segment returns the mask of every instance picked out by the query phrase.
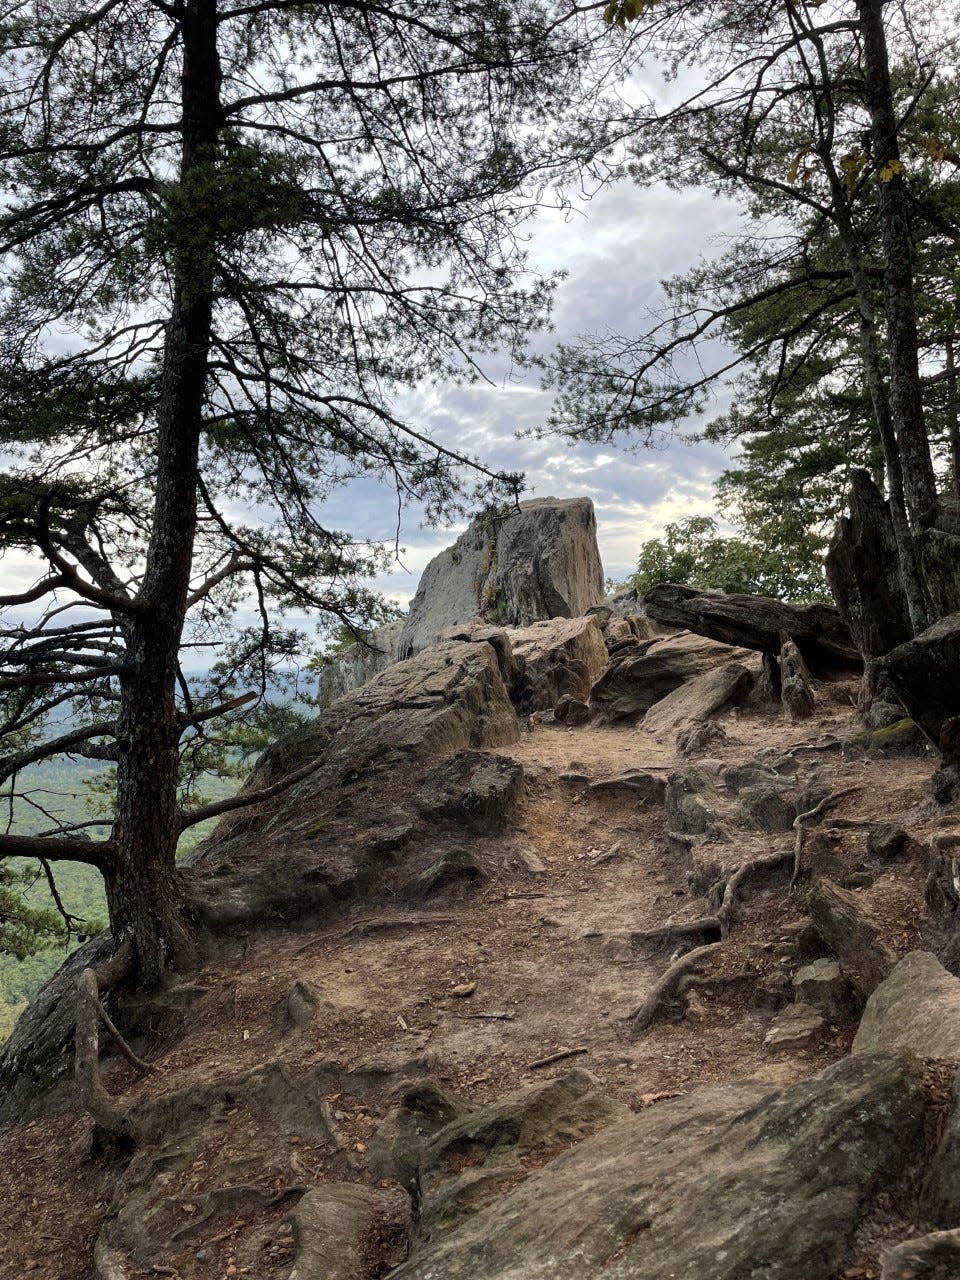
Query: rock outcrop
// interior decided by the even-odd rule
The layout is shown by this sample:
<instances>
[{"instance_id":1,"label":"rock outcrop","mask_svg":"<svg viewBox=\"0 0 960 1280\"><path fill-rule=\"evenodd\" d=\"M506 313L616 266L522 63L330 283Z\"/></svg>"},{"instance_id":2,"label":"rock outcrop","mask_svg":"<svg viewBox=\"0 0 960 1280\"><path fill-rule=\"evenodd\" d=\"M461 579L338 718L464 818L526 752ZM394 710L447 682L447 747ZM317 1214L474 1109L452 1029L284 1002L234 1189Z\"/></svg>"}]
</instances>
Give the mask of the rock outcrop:
<instances>
[{"instance_id":1,"label":"rock outcrop","mask_svg":"<svg viewBox=\"0 0 960 1280\"><path fill-rule=\"evenodd\" d=\"M816 671L860 668L863 660L837 608L823 604L796 605L765 597L702 591L676 584L663 584L650 588L642 604L647 615L666 625L687 629L716 641L773 654L779 653L782 633L793 641L807 663Z\"/></svg>"},{"instance_id":2,"label":"rock outcrop","mask_svg":"<svg viewBox=\"0 0 960 1280\"><path fill-rule=\"evenodd\" d=\"M447 642L391 667L364 687L347 694L304 729L280 740L265 753L245 786L251 790L263 789L287 773L315 764L315 770L273 800L223 819L214 836L194 853L196 911L214 928L249 920L314 919L393 874L397 889L438 860L441 850L422 831L424 799L419 793L428 762L462 751L461 795L449 770L438 814L459 813L490 819L490 806L502 808L517 792L516 770L506 770L495 806L492 764L481 770L469 751L508 744L519 737L519 725L492 645ZM375 797L379 822L371 825L368 806ZM205 892L209 883L216 884L216 893Z\"/></svg>"},{"instance_id":3,"label":"rock outcrop","mask_svg":"<svg viewBox=\"0 0 960 1280\"><path fill-rule=\"evenodd\" d=\"M878 676L891 688L910 716L944 758L944 767L954 774L951 790L955 790L960 769L960 682L956 679L960 666L960 613L953 613L942 619L914 638L899 646L877 662Z\"/></svg>"},{"instance_id":4,"label":"rock outcrop","mask_svg":"<svg viewBox=\"0 0 960 1280\"><path fill-rule=\"evenodd\" d=\"M443 629L479 619L497 624L524 627L534 622L555 617L575 617L602 603L604 580L596 539L596 525L592 501L585 498L559 500L550 498L522 502L518 508L477 518L452 546L435 557L424 570L399 640L399 656L403 659L435 643Z\"/></svg>"},{"instance_id":5,"label":"rock outcrop","mask_svg":"<svg viewBox=\"0 0 960 1280\"><path fill-rule=\"evenodd\" d=\"M413 1247L411 1259L394 1273L398 1280L644 1280L834 1280L851 1241L866 1197L884 1182L898 1178L907 1152L917 1149L923 1135L922 1065L911 1057L860 1055L837 1064L811 1079L780 1089L758 1082L698 1089L603 1129L470 1216Z\"/></svg>"},{"instance_id":6,"label":"rock outcrop","mask_svg":"<svg viewBox=\"0 0 960 1280\"><path fill-rule=\"evenodd\" d=\"M327 707L346 693L367 683L377 675L398 660L399 642L404 620L399 619L376 629L363 640L355 642L339 652L325 658L320 681L319 699L321 707Z\"/></svg>"},{"instance_id":7,"label":"rock outcrop","mask_svg":"<svg viewBox=\"0 0 960 1280\"><path fill-rule=\"evenodd\" d=\"M590 692L590 706L610 721L641 715L688 681L700 676L715 675L717 668L729 663L754 665L757 661L749 651L687 633L641 642L615 653L607 667Z\"/></svg>"},{"instance_id":8,"label":"rock outcrop","mask_svg":"<svg viewBox=\"0 0 960 1280\"><path fill-rule=\"evenodd\" d=\"M560 618L536 623L509 633L516 665L514 699L522 711L546 710L554 707L565 696L585 703L589 697L591 689L607 666L608 656L602 633L595 617Z\"/></svg>"},{"instance_id":9,"label":"rock outcrop","mask_svg":"<svg viewBox=\"0 0 960 1280\"><path fill-rule=\"evenodd\" d=\"M948 972L930 952L914 951L907 954L873 992L866 1004L853 1045L853 1053L907 1049L922 1057L960 1061L960 980Z\"/></svg>"},{"instance_id":10,"label":"rock outcrop","mask_svg":"<svg viewBox=\"0 0 960 1280\"><path fill-rule=\"evenodd\" d=\"M737 662L730 662L687 681L652 707L645 715L643 724L646 731L658 734L674 733L706 720L728 706L737 704L748 692L753 682L753 677L746 667Z\"/></svg>"}]
</instances>

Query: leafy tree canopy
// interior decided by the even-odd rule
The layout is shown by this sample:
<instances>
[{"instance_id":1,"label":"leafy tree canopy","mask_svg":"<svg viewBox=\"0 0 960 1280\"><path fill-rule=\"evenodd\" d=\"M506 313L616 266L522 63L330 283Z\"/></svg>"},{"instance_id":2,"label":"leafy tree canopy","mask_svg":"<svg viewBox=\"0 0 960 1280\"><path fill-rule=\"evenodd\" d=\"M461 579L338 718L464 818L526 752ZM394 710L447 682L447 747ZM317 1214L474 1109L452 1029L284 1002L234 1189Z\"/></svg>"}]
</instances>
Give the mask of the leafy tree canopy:
<instances>
[{"instance_id":1,"label":"leafy tree canopy","mask_svg":"<svg viewBox=\"0 0 960 1280\"><path fill-rule=\"evenodd\" d=\"M641 548L636 570L623 585L634 589L641 598L653 585L670 582L702 589L715 589L730 593L758 594L794 601L824 600L828 598L822 567L822 558L813 539L797 542L787 537L780 545L759 542L749 537L722 535L716 520L706 516L691 516L665 526L662 537L645 542Z\"/></svg>"}]
</instances>

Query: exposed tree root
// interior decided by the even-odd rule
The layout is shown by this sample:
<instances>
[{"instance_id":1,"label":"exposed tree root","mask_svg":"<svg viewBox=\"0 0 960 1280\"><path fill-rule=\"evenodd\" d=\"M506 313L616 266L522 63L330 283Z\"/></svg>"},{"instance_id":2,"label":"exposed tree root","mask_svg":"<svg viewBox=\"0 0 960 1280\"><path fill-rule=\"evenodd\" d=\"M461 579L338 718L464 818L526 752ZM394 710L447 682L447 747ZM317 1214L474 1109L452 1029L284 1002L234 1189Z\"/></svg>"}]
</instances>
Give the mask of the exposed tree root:
<instances>
[{"instance_id":1,"label":"exposed tree root","mask_svg":"<svg viewBox=\"0 0 960 1280\"><path fill-rule=\"evenodd\" d=\"M720 925L722 937L726 937L734 917L737 893L744 881L755 872L774 868L794 857L793 849L785 848L751 859L743 864L729 879L724 890L722 900L715 916Z\"/></svg>"},{"instance_id":2,"label":"exposed tree root","mask_svg":"<svg viewBox=\"0 0 960 1280\"><path fill-rule=\"evenodd\" d=\"M100 1001L100 991L113 987L132 971L134 955L132 941L127 940L103 966L83 970L77 984L75 1071L81 1101L98 1125L111 1135L133 1137L129 1116L132 1103L129 1098L112 1096L104 1086L100 1070L99 1051L99 1026L102 1022L117 1042L126 1059L139 1069L151 1069L134 1054L107 1015Z\"/></svg>"},{"instance_id":3,"label":"exposed tree root","mask_svg":"<svg viewBox=\"0 0 960 1280\"><path fill-rule=\"evenodd\" d=\"M802 856L806 824L821 816L842 799L859 790L859 787L851 786L832 793L812 809L797 815L793 823L795 834L793 862L793 870L789 888L794 889L799 881L802 869Z\"/></svg>"},{"instance_id":4,"label":"exposed tree root","mask_svg":"<svg viewBox=\"0 0 960 1280\"><path fill-rule=\"evenodd\" d=\"M718 949L723 943L716 942L699 947L685 954L674 962L651 989L641 1004L621 1021L628 1024L632 1034L639 1034L650 1025L661 1005L676 992L680 980L694 969L699 963Z\"/></svg>"},{"instance_id":5,"label":"exposed tree root","mask_svg":"<svg viewBox=\"0 0 960 1280\"><path fill-rule=\"evenodd\" d=\"M703 940L718 941L722 938L722 925L717 915L700 917L687 921L673 922L651 930L632 932L630 936L634 944L651 942L668 944L678 942L697 936Z\"/></svg>"},{"instance_id":6,"label":"exposed tree root","mask_svg":"<svg viewBox=\"0 0 960 1280\"><path fill-rule=\"evenodd\" d=\"M735 986L746 982L755 983L757 979L757 972L751 969L742 969L729 974L699 974L689 973L682 976L677 985L676 992L677 996L683 996L690 990L715 992L719 989Z\"/></svg>"}]
</instances>

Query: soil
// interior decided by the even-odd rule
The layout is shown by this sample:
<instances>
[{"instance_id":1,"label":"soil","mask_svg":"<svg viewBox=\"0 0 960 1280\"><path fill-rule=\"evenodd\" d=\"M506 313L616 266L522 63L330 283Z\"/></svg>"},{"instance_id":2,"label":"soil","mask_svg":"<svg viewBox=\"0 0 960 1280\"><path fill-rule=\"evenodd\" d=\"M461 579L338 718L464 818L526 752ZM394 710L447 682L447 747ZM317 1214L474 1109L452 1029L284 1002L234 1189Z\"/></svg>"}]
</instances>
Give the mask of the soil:
<instances>
[{"instance_id":1,"label":"soil","mask_svg":"<svg viewBox=\"0 0 960 1280\"><path fill-rule=\"evenodd\" d=\"M172 1162L163 1187L188 1223L211 1186L272 1188L276 1203L251 1202L189 1230L153 1268L129 1274L196 1280L287 1277L293 1253L286 1192L332 1178L375 1179L365 1159L370 1138L405 1076L425 1069L449 1090L477 1103L577 1065L590 1071L600 1089L638 1110L698 1084L761 1077L781 1084L810 1074L849 1051L857 1014L829 1024L819 1043L778 1055L763 1047L775 1008L775 975L796 967L783 959L784 930L805 918L804 884L789 890L790 867L746 882L732 931L703 970L734 979L675 1002L638 1038L624 1019L670 963L671 948L634 946L629 933L709 914L717 907L691 891L677 842L667 840L665 808L625 790L591 790L589 783L639 769L662 776L700 762L679 760L673 746L634 726L564 726L533 722L515 747L499 749L524 765L526 795L517 820L502 837L467 837L484 874L477 887L460 889L419 910L389 899L360 903L321 929L251 931L189 979L189 1007L153 1037L136 1043L156 1069L141 1081L118 1059L107 1059L107 1087L153 1097L234 1077L279 1060L295 1075L321 1065L337 1142L278 1130L241 1105L224 1112L217 1142ZM92 1128L67 1087L46 1116L0 1134L0 1279L86 1280L93 1273L92 1249L124 1168L91 1152ZM804 777L819 775L831 789L857 787L815 829L853 818L900 822L921 845L943 820L928 799L933 758L844 759L836 743L857 731L846 685L821 690L821 715L798 726L756 709L724 718L727 741L711 749L711 759L727 764L793 753ZM888 865L860 890L898 954L922 944L924 868L908 858ZM743 826L738 801L720 786L711 800L718 820L717 853L732 864L793 843L793 832L773 834ZM867 827L840 826L832 846L845 872L863 870ZM316 1017L299 1032L282 1016L287 996L296 981L308 984L317 997ZM565 1054L542 1068L534 1062Z\"/></svg>"}]
</instances>

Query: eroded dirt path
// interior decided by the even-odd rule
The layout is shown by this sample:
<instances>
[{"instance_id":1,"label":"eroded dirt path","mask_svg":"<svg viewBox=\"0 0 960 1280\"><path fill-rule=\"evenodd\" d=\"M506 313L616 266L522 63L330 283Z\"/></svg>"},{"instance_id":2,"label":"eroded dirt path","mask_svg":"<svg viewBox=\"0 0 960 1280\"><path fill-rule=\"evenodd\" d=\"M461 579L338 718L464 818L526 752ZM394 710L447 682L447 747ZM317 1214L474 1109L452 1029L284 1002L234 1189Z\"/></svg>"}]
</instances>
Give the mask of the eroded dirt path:
<instances>
[{"instance_id":1,"label":"eroded dirt path","mask_svg":"<svg viewBox=\"0 0 960 1280\"><path fill-rule=\"evenodd\" d=\"M249 933L191 979L180 1018L171 1018L151 1052L158 1070L135 1088L156 1095L192 1090L281 1060L292 1073L323 1066L320 1076L342 1150L228 1105L219 1120L222 1143L171 1159L163 1190L189 1223L204 1190L216 1182L274 1187L277 1204L244 1209L185 1235L161 1269L132 1273L198 1280L288 1276L291 1252L282 1199L284 1188L334 1177L376 1179L364 1161L370 1138L401 1080L420 1070L467 1099L482 1101L575 1064L590 1071L600 1089L639 1109L695 1083L761 1076L781 1083L807 1075L848 1050L855 1021L839 1020L811 1047L773 1055L763 1044L787 966L781 942L804 914L803 891L788 891L789 868L748 885L734 927L709 970L733 980L700 993L635 1039L622 1021L670 962L670 949L633 947L627 935L704 914L711 906L688 883L689 864L668 835L665 808L626 789L590 787L633 770L662 778L691 764L640 728L537 726L501 752L524 765L526 794L517 819L503 835L469 838L483 878L415 910L401 900L362 904L320 931L277 930ZM87 1156L91 1127L68 1103L62 1114L0 1135L0 1277L82 1280L91 1274L91 1245L109 1208L115 1173ZM896 818L920 837L933 819L922 797L933 763L924 759L842 760L829 738L852 730L850 714L829 705L819 720L794 727L771 715L743 713L723 720L728 737L699 768L719 779L724 765L780 755L799 744L814 744L796 755L802 776L858 789L835 811L843 816ZM897 863L865 889L900 952L917 944L923 869ZM793 839L743 824L736 800L717 781L713 801L718 818L717 856L731 865ZM837 866L853 872L863 862L865 830L840 829L829 848ZM291 1029L285 1009L298 981L316 996L315 1014L302 1030ZM116 1068L108 1082L115 1091L133 1084L127 1069ZM577 1055L540 1069L534 1062L570 1050Z\"/></svg>"}]
</instances>

